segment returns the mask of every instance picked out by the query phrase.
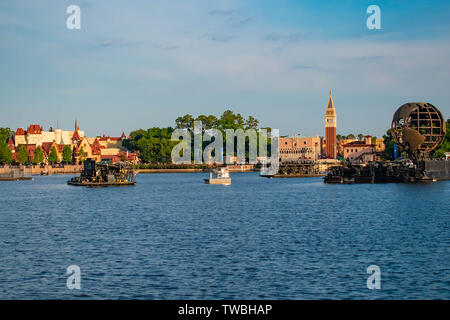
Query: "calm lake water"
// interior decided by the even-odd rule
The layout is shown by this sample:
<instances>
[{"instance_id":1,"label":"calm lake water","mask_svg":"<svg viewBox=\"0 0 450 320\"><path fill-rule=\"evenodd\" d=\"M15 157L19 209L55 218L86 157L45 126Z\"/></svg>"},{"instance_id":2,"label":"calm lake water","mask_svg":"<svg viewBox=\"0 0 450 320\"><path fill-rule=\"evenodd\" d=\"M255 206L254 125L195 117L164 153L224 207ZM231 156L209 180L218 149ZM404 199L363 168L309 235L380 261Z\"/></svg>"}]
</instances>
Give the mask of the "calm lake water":
<instances>
[{"instance_id":1,"label":"calm lake water","mask_svg":"<svg viewBox=\"0 0 450 320\"><path fill-rule=\"evenodd\" d=\"M234 173L232 186L204 185L207 173L189 174L139 174L136 187L91 189L69 186L65 183L71 175L36 176L33 181L0 182L0 299L35 299L284 299L450 299L450 181L423 185L391 184L325 185L321 178L273 179L260 178L257 173ZM69 290L66 286L68 265L78 265L81 269L81 290ZM381 290L369 290L366 285L368 266L375 264L381 268Z\"/></svg>"}]
</instances>

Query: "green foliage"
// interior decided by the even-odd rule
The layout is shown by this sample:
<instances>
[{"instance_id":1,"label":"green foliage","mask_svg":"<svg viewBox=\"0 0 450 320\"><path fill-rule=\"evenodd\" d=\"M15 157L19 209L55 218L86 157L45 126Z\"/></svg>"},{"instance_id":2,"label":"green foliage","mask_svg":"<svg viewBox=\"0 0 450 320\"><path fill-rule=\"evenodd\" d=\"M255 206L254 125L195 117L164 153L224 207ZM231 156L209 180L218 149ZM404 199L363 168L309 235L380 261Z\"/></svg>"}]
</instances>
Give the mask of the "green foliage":
<instances>
[{"instance_id":1,"label":"green foliage","mask_svg":"<svg viewBox=\"0 0 450 320\"><path fill-rule=\"evenodd\" d=\"M442 143L439 148L435 150L432 156L434 157L432 158L439 158L443 157L446 152L450 152L450 119L447 119L446 124L446 134L444 139Z\"/></svg>"},{"instance_id":2,"label":"green foliage","mask_svg":"<svg viewBox=\"0 0 450 320\"><path fill-rule=\"evenodd\" d=\"M37 147L35 151L33 159L33 163L41 164L44 160L44 155L43 151L40 146L37 146Z\"/></svg>"},{"instance_id":3,"label":"green foliage","mask_svg":"<svg viewBox=\"0 0 450 320\"><path fill-rule=\"evenodd\" d=\"M178 117L176 120L176 127L181 129L185 128L188 129L192 129L194 120L193 116L189 114L184 115L186 116Z\"/></svg>"},{"instance_id":4,"label":"green foliage","mask_svg":"<svg viewBox=\"0 0 450 320\"><path fill-rule=\"evenodd\" d=\"M0 128L0 163L5 164L9 164L13 161L12 154L12 153L7 143L12 132L9 128Z\"/></svg>"},{"instance_id":5,"label":"green foliage","mask_svg":"<svg viewBox=\"0 0 450 320\"><path fill-rule=\"evenodd\" d=\"M205 116L207 115L200 115L194 120L197 121L201 121L203 124L203 128L206 129L211 129L216 127L217 125L217 118L213 115Z\"/></svg>"},{"instance_id":6,"label":"green foliage","mask_svg":"<svg viewBox=\"0 0 450 320\"><path fill-rule=\"evenodd\" d=\"M130 133L130 138L123 141L123 146L133 152L138 151L143 162L155 164L158 163L171 163L171 154L173 147L179 143L179 141L172 141L171 136L174 129L170 127L168 128L151 128L147 130L140 129ZM224 151L225 153L226 135L225 129L244 129L257 129L259 121L250 115L247 120L243 118L241 114L235 114L230 110L226 110L219 119L213 115L200 115L196 118L189 114L178 117L175 122L176 128L183 129L187 129L193 132L194 121L202 121L202 129L217 129L221 131L224 139ZM203 148L210 143L211 142L203 142ZM249 143L248 138L246 138L246 146ZM190 140L194 143L194 139Z\"/></svg>"},{"instance_id":7,"label":"green foliage","mask_svg":"<svg viewBox=\"0 0 450 320\"><path fill-rule=\"evenodd\" d=\"M13 161L12 154L12 153L7 143L3 141L0 141L0 163L3 164L9 164Z\"/></svg>"},{"instance_id":8,"label":"green foliage","mask_svg":"<svg viewBox=\"0 0 450 320\"><path fill-rule=\"evenodd\" d=\"M29 157L27 149L24 145L21 145L16 152L17 152L17 157L16 155L17 161L21 164L23 164L29 161Z\"/></svg>"},{"instance_id":9,"label":"green foliage","mask_svg":"<svg viewBox=\"0 0 450 320\"><path fill-rule=\"evenodd\" d=\"M440 147L431 153L431 157L436 158L442 158L446 152L450 152L450 119L447 119L446 124L446 135ZM394 160L394 143L395 145L390 128L383 137L384 139L384 143L386 148L384 154L384 158L387 160ZM403 152L402 151L401 156L404 157L408 157L407 153Z\"/></svg>"},{"instance_id":10,"label":"green foliage","mask_svg":"<svg viewBox=\"0 0 450 320\"><path fill-rule=\"evenodd\" d=\"M355 139L355 135L354 134L351 134L347 135L346 139Z\"/></svg>"},{"instance_id":11,"label":"green foliage","mask_svg":"<svg viewBox=\"0 0 450 320\"><path fill-rule=\"evenodd\" d=\"M72 161L72 151L70 146L69 145L65 145L63 149L63 162L67 163L71 163Z\"/></svg>"},{"instance_id":12,"label":"green foliage","mask_svg":"<svg viewBox=\"0 0 450 320\"><path fill-rule=\"evenodd\" d=\"M57 152L55 147L53 146L51 149L50 153L48 157L48 162L52 164L54 164L58 163L58 157Z\"/></svg>"},{"instance_id":13,"label":"green foliage","mask_svg":"<svg viewBox=\"0 0 450 320\"><path fill-rule=\"evenodd\" d=\"M235 114L230 110L226 110L217 122L216 128L223 130L230 129L244 129L244 125L245 121L243 117L242 117L240 113L236 114Z\"/></svg>"},{"instance_id":14,"label":"green foliage","mask_svg":"<svg viewBox=\"0 0 450 320\"><path fill-rule=\"evenodd\" d=\"M361 141L363 140L364 136L361 132L359 135L358 133L358 140Z\"/></svg>"},{"instance_id":15,"label":"green foliage","mask_svg":"<svg viewBox=\"0 0 450 320\"><path fill-rule=\"evenodd\" d=\"M78 155L78 159L79 163L83 163L86 159L87 156L85 152L84 151L83 147L81 147L79 152Z\"/></svg>"},{"instance_id":16,"label":"green foliage","mask_svg":"<svg viewBox=\"0 0 450 320\"><path fill-rule=\"evenodd\" d=\"M5 142L7 143L10 136L11 136L12 132L9 128L0 128L0 142Z\"/></svg>"},{"instance_id":17,"label":"green foliage","mask_svg":"<svg viewBox=\"0 0 450 320\"><path fill-rule=\"evenodd\" d=\"M179 142L175 141L171 141L171 137L173 130L171 127L167 128L159 128L156 127L148 129L147 131L141 129L130 133L130 139L125 139L122 144L129 150L134 152L139 151L142 161L148 163L148 162L155 163L166 163L171 162L171 154L172 148Z\"/></svg>"},{"instance_id":18,"label":"green foliage","mask_svg":"<svg viewBox=\"0 0 450 320\"><path fill-rule=\"evenodd\" d=\"M392 136L391 129L389 129L383 137L385 146L384 157L385 160L394 160L394 145L395 143Z\"/></svg>"},{"instance_id":19,"label":"green foliage","mask_svg":"<svg viewBox=\"0 0 450 320\"><path fill-rule=\"evenodd\" d=\"M247 120L245 122L246 129L257 129L258 127L259 122L258 120L251 116L249 116Z\"/></svg>"},{"instance_id":20,"label":"green foliage","mask_svg":"<svg viewBox=\"0 0 450 320\"><path fill-rule=\"evenodd\" d=\"M215 165L201 164L182 164L162 163L158 163L156 164L139 164L134 166L135 169L208 169L217 167Z\"/></svg>"}]
</instances>

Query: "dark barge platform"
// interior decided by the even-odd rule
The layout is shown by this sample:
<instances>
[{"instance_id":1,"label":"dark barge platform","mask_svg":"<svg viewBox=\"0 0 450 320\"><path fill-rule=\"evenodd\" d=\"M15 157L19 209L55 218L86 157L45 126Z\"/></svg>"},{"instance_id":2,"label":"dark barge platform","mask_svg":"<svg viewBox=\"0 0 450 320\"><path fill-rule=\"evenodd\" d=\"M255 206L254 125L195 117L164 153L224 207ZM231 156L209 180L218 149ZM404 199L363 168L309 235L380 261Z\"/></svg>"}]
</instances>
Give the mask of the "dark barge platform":
<instances>
[{"instance_id":1,"label":"dark barge platform","mask_svg":"<svg viewBox=\"0 0 450 320\"><path fill-rule=\"evenodd\" d=\"M296 161L284 161L279 163L278 171L274 174L263 174L265 173L260 174L261 177L274 178L297 178L318 177L322 177L326 174L321 173L319 168L319 164L317 162L310 160L298 160Z\"/></svg>"},{"instance_id":2,"label":"dark barge platform","mask_svg":"<svg viewBox=\"0 0 450 320\"><path fill-rule=\"evenodd\" d=\"M87 159L84 163L84 168L79 177L75 177L66 182L72 186L95 187L114 187L131 186L135 185L135 180L136 174L134 169L128 162L119 162L115 164L105 163L97 163L91 159Z\"/></svg>"},{"instance_id":3,"label":"dark barge platform","mask_svg":"<svg viewBox=\"0 0 450 320\"><path fill-rule=\"evenodd\" d=\"M390 162L380 162L370 163L365 165L361 164L347 164L343 166L330 168L328 174L324 177L324 182L332 184L373 183L410 183L433 182L441 180L450 180L450 160L434 160L428 159L426 160L402 160Z\"/></svg>"},{"instance_id":4,"label":"dark barge platform","mask_svg":"<svg viewBox=\"0 0 450 320\"><path fill-rule=\"evenodd\" d=\"M272 178L284 178L282 179L289 178L302 178L319 177L323 177L326 175L324 174L277 174L273 175L260 175L261 177Z\"/></svg>"},{"instance_id":5,"label":"dark barge platform","mask_svg":"<svg viewBox=\"0 0 450 320\"><path fill-rule=\"evenodd\" d=\"M94 187L111 187L130 186L135 185L135 182L90 182L78 181L80 182L68 180L70 181L66 182L70 185L75 186Z\"/></svg>"}]
</instances>

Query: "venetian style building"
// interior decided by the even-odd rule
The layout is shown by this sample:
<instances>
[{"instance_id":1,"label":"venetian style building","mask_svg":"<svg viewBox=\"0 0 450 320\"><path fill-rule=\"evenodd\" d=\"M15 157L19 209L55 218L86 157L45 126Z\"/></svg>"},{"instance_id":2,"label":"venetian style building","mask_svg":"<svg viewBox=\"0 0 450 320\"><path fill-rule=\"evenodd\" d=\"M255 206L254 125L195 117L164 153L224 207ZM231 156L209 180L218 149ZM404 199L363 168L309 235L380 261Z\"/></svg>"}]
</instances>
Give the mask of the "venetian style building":
<instances>
[{"instance_id":1,"label":"venetian style building","mask_svg":"<svg viewBox=\"0 0 450 320\"><path fill-rule=\"evenodd\" d=\"M372 143L372 136L367 135L364 137L364 141L354 141L343 145L344 151L344 155L343 153L344 158L348 161L352 163L366 163L377 160L377 153L376 151L377 145Z\"/></svg>"},{"instance_id":2,"label":"venetian style building","mask_svg":"<svg viewBox=\"0 0 450 320\"><path fill-rule=\"evenodd\" d=\"M337 122L337 118L331 91L330 89L330 93L328 103L326 110L325 121L325 140L326 145L325 150L325 154L326 158L332 159L336 159L337 155L337 140L336 136Z\"/></svg>"},{"instance_id":3,"label":"venetian style building","mask_svg":"<svg viewBox=\"0 0 450 320\"><path fill-rule=\"evenodd\" d=\"M280 137L278 144L279 155L280 161L287 161L310 160L318 160L322 152L322 138L318 136L314 137L297 137L294 133L294 137Z\"/></svg>"}]
</instances>

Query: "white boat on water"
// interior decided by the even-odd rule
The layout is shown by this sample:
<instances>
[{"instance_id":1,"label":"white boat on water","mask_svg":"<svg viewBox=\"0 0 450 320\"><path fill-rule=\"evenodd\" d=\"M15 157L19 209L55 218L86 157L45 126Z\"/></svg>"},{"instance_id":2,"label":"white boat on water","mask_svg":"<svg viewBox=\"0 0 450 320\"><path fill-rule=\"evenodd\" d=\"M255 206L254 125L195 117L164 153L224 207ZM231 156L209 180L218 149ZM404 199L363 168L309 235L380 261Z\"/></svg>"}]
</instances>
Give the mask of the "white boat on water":
<instances>
[{"instance_id":1,"label":"white boat on water","mask_svg":"<svg viewBox=\"0 0 450 320\"><path fill-rule=\"evenodd\" d=\"M229 185L231 184L231 180L228 168L224 167L223 167L218 170L213 171L216 175L216 177L213 177L213 172L210 172L210 175L209 179L204 179L205 183L208 184L216 184Z\"/></svg>"}]
</instances>

